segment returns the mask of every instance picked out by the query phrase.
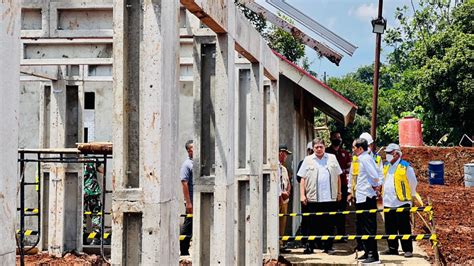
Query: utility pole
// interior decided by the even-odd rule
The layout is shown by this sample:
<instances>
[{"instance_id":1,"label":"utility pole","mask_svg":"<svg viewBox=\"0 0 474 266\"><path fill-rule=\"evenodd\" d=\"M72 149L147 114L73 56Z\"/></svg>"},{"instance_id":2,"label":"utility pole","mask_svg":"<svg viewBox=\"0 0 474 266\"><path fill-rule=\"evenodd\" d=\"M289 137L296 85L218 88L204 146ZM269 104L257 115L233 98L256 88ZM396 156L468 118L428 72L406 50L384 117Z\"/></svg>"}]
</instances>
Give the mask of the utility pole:
<instances>
[{"instance_id":1,"label":"utility pole","mask_svg":"<svg viewBox=\"0 0 474 266\"><path fill-rule=\"evenodd\" d=\"M375 57L374 66L373 91L372 117L371 126L371 133L375 144L376 138L377 119L378 93L379 81L380 59L381 38L386 26L386 20L382 16L383 4L383 0L379 0L378 9L378 15L376 19L372 20L373 32L376 33Z\"/></svg>"}]
</instances>

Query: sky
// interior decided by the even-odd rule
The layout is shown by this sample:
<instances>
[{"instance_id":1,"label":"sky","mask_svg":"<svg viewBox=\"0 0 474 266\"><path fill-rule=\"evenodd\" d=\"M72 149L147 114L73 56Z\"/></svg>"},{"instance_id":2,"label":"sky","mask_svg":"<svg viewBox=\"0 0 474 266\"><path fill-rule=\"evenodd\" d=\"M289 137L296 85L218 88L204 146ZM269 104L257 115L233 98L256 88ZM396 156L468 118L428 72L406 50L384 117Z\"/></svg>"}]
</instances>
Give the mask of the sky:
<instances>
[{"instance_id":1,"label":"sky","mask_svg":"<svg viewBox=\"0 0 474 266\"><path fill-rule=\"evenodd\" d=\"M358 47L352 57L338 50L344 56L341 61L339 67L324 58L319 59L316 52L310 48L306 47L306 54L312 63L311 68L314 71L322 78L325 71L328 77L333 76L339 77L354 71L360 66L365 65L372 64L374 60L375 50L375 35L372 31L371 20L377 16L378 4L378 0L286 0L287 3L292 5L296 8L349 42ZM385 0L383 7L383 17L387 19L387 28L396 26L394 17L395 9L404 5L411 6L410 0ZM328 42L300 25L295 25L319 41ZM384 60L384 56L390 49L382 41L382 63ZM257 1L272 11L275 9L264 2L264 0Z\"/></svg>"}]
</instances>

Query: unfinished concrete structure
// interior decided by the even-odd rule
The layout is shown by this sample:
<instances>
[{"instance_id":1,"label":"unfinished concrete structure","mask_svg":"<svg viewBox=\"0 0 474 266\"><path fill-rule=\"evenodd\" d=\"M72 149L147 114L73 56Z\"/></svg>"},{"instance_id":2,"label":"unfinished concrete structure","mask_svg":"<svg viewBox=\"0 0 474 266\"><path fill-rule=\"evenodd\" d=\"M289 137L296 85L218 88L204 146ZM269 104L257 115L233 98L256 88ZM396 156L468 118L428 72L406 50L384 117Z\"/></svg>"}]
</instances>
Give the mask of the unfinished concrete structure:
<instances>
[{"instance_id":1,"label":"unfinished concrete structure","mask_svg":"<svg viewBox=\"0 0 474 266\"><path fill-rule=\"evenodd\" d=\"M0 208L1 212L0 219L0 236L2 236L2 241L0 241L0 265L14 265L15 261L15 233L16 205L17 177L17 154L18 144L16 140L18 137L18 117L19 91L13 88L19 88L19 58L20 48L19 44L20 22L20 3L13 1L0 1L0 8L0 95L0 145L2 149L0 156Z\"/></svg>"},{"instance_id":2,"label":"unfinished concrete structure","mask_svg":"<svg viewBox=\"0 0 474 266\"><path fill-rule=\"evenodd\" d=\"M346 125L354 118L355 106L268 48L260 36L230 1L220 1L217 9L215 1L182 1L182 7L175 1L52 1L22 0L22 88L20 124L20 146L29 148L70 147L79 141L114 141L114 196L105 205L114 210L112 259L115 264L174 264L178 259L178 231L179 215L182 205L178 171L186 140L193 138L195 142L195 175L193 261L197 264L259 264L263 258L278 258L277 148L279 142L287 143L295 153L290 164L294 168L303 155L306 142L313 137L313 114L315 106ZM57 165L44 165L42 181L43 193L42 248L57 256L70 249L82 250L81 166ZM112 90L112 62L115 83Z\"/></svg>"}]
</instances>

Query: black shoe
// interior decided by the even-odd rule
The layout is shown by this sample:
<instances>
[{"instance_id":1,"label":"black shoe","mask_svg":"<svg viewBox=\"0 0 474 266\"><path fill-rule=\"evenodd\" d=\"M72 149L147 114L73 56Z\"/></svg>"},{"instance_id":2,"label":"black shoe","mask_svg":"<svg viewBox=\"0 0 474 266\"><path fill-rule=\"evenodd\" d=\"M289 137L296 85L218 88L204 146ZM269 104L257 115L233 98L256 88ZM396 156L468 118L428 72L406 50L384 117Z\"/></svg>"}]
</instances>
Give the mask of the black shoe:
<instances>
[{"instance_id":1,"label":"black shoe","mask_svg":"<svg viewBox=\"0 0 474 266\"><path fill-rule=\"evenodd\" d=\"M307 244L305 250L302 252L305 254L312 254L314 250L313 251L313 247L312 249L309 244Z\"/></svg>"},{"instance_id":2,"label":"black shoe","mask_svg":"<svg viewBox=\"0 0 474 266\"><path fill-rule=\"evenodd\" d=\"M368 254L367 253L363 253L365 254L357 259L360 260L366 260L368 258Z\"/></svg>"},{"instance_id":3,"label":"black shoe","mask_svg":"<svg viewBox=\"0 0 474 266\"><path fill-rule=\"evenodd\" d=\"M380 253L383 255L399 255L398 251L390 249L388 249L383 251Z\"/></svg>"},{"instance_id":4,"label":"black shoe","mask_svg":"<svg viewBox=\"0 0 474 266\"><path fill-rule=\"evenodd\" d=\"M282 248L280 248L280 253L284 254L285 253L291 253L291 250L288 249L284 247Z\"/></svg>"},{"instance_id":5,"label":"black shoe","mask_svg":"<svg viewBox=\"0 0 474 266\"><path fill-rule=\"evenodd\" d=\"M379 259L377 258L375 258L371 256L361 262L363 264L377 264L381 263Z\"/></svg>"}]
</instances>

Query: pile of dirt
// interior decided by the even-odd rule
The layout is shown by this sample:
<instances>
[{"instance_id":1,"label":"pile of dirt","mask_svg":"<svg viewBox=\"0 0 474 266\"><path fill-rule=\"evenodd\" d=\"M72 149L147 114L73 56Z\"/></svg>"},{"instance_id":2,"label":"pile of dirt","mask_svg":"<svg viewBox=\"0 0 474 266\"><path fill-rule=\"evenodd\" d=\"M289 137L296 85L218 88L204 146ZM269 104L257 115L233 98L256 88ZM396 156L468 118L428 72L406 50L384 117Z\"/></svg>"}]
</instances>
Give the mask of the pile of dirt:
<instances>
[{"instance_id":1,"label":"pile of dirt","mask_svg":"<svg viewBox=\"0 0 474 266\"><path fill-rule=\"evenodd\" d=\"M422 198L427 200L428 196L432 201L434 213L435 228L438 236L441 260L447 263L468 264L474 264L474 188L467 188L459 186L443 186L435 185L431 186L425 183L420 183L417 189ZM433 263L434 255L429 242L425 241L418 241L421 246L430 256ZM415 221L415 233L427 233L424 229L421 220Z\"/></svg>"},{"instance_id":2,"label":"pile of dirt","mask_svg":"<svg viewBox=\"0 0 474 266\"><path fill-rule=\"evenodd\" d=\"M34 255L25 255L25 265L28 266L46 265L55 266L63 265L86 266L100 266L111 265L106 262L98 255L90 255L84 254L76 255L69 253L62 258L51 256L46 252L44 252ZM16 265L20 265L20 256L17 255L16 260Z\"/></svg>"},{"instance_id":3,"label":"pile of dirt","mask_svg":"<svg viewBox=\"0 0 474 266\"><path fill-rule=\"evenodd\" d=\"M474 148L462 147L430 147L402 147L403 157L406 160L412 165L416 172L418 180L424 182L428 183L428 165L430 161L444 161L444 174L445 184L450 185L464 185L464 172L463 168L465 163L474 163Z\"/></svg>"},{"instance_id":4,"label":"pile of dirt","mask_svg":"<svg viewBox=\"0 0 474 266\"><path fill-rule=\"evenodd\" d=\"M464 164L474 162L474 148L456 147L403 147L402 150L404 159L408 161L413 167L416 173L419 183L417 190L425 202L431 199L433 206L436 232L438 236L441 261L445 263L468 264L474 264L474 188L464 188L464 172L463 168ZM428 162L437 160L444 161L444 168L445 185L429 185L428 178ZM430 256L431 262L434 262L434 254L430 243L426 241L418 242L421 246ZM420 219L417 218L415 225L415 233L427 233Z\"/></svg>"}]
</instances>

